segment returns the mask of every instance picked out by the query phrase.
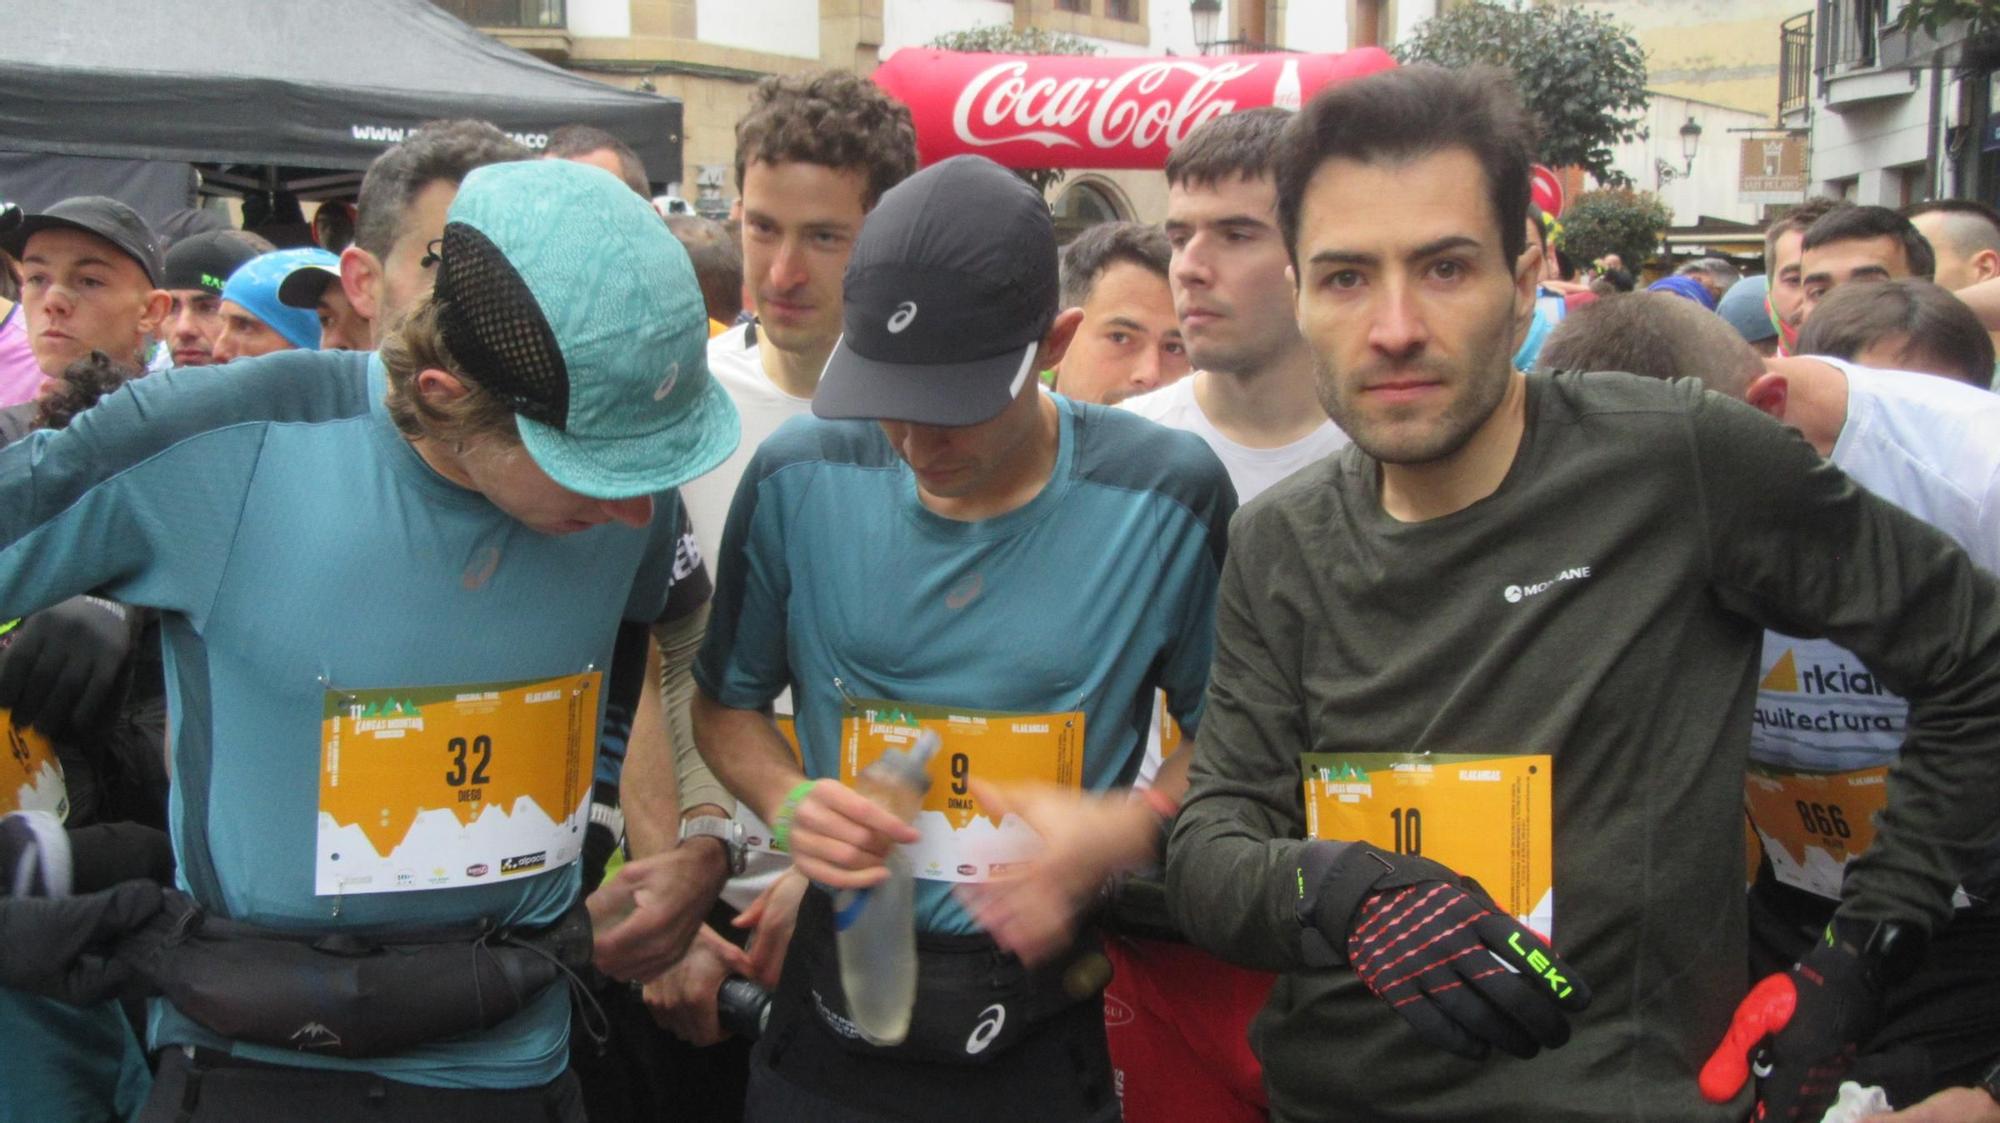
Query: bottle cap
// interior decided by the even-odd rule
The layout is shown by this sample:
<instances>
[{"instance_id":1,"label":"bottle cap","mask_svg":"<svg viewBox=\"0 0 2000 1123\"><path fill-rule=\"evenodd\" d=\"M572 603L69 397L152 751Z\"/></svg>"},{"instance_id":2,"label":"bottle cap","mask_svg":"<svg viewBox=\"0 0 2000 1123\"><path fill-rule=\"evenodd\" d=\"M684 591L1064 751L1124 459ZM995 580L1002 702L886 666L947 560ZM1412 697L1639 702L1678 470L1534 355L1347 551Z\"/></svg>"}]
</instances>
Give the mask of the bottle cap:
<instances>
[{"instance_id":1,"label":"bottle cap","mask_svg":"<svg viewBox=\"0 0 2000 1123\"><path fill-rule=\"evenodd\" d=\"M932 783L927 770L930 761L941 747L941 740L934 731L926 729L921 732L916 742L906 749L886 748L868 771L880 771L884 778L920 793L927 792Z\"/></svg>"}]
</instances>

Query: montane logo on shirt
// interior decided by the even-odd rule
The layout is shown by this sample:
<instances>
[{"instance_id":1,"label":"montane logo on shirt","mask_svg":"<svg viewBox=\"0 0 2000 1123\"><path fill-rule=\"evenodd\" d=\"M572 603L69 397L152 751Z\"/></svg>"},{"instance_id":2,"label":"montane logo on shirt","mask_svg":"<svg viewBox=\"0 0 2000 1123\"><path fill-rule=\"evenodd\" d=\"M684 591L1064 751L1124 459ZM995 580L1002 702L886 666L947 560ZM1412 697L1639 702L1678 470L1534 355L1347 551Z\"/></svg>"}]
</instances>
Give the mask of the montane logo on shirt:
<instances>
[{"instance_id":1,"label":"montane logo on shirt","mask_svg":"<svg viewBox=\"0 0 2000 1123\"><path fill-rule=\"evenodd\" d=\"M1556 585L1566 581L1589 579L1592 575L1592 569L1589 565L1564 569L1553 577L1529 585L1508 585L1503 591L1503 599L1510 604L1516 604L1547 591Z\"/></svg>"}]
</instances>

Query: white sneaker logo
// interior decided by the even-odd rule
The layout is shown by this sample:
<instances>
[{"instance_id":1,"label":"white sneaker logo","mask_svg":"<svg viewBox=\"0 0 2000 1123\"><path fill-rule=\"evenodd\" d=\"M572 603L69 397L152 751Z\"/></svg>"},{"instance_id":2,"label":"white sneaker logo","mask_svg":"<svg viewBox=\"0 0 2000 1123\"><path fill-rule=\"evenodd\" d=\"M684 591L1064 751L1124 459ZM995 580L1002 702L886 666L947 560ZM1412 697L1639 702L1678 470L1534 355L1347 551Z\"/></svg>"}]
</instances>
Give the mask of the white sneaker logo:
<instances>
[{"instance_id":1,"label":"white sneaker logo","mask_svg":"<svg viewBox=\"0 0 2000 1123\"><path fill-rule=\"evenodd\" d=\"M906 301L898 305L896 312L887 321L887 330L894 335L901 332L913 321L918 309L916 302Z\"/></svg>"},{"instance_id":2,"label":"white sneaker logo","mask_svg":"<svg viewBox=\"0 0 2000 1123\"><path fill-rule=\"evenodd\" d=\"M981 1012L981 1019L967 1039L964 1051L969 1055L976 1055L982 1052L998 1035L1004 1025L1006 1014L1005 1006L995 1003Z\"/></svg>"}]
</instances>

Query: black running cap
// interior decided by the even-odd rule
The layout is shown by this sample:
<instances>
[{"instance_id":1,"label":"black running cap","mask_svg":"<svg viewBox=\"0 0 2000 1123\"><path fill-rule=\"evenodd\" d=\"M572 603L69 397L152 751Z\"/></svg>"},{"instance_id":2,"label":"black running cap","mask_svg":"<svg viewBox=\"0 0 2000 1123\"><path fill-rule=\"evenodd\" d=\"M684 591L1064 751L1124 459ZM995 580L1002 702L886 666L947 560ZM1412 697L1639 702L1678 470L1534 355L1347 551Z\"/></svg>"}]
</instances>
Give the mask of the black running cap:
<instances>
[{"instance_id":1,"label":"black running cap","mask_svg":"<svg viewBox=\"0 0 2000 1123\"><path fill-rule=\"evenodd\" d=\"M923 170L887 192L865 222L845 272L843 330L813 396L813 412L822 418L898 420L938 426L966 426L990 420L1018 396L1031 374L1032 361L1058 310L1059 265L1052 219L1043 197L1018 176L982 156L958 156Z\"/></svg>"},{"instance_id":2,"label":"black running cap","mask_svg":"<svg viewBox=\"0 0 2000 1123\"><path fill-rule=\"evenodd\" d=\"M218 230L191 235L174 244L165 254L162 287L171 290L203 290L219 297L229 278L237 269L260 255L260 251L241 234L232 230Z\"/></svg>"},{"instance_id":3,"label":"black running cap","mask_svg":"<svg viewBox=\"0 0 2000 1123\"><path fill-rule=\"evenodd\" d=\"M162 256L157 237L142 217L125 204L105 196L80 196L62 200L41 213L26 215L0 235L0 247L19 260L23 255L27 241L35 233L52 228L69 227L83 230L108 241L139 264L152 284L159 285L163 274Z\"/></svg>"}]
</instances>

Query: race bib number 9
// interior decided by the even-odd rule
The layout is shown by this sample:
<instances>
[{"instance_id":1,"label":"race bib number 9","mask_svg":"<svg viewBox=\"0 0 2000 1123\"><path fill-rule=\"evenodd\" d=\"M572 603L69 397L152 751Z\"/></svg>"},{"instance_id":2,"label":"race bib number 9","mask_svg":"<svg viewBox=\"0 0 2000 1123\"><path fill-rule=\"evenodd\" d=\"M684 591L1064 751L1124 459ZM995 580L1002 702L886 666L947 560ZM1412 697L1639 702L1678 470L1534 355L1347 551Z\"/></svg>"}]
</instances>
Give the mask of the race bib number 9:
<instances>
[{"instance_id":1,"label":"race bib number 9","mask_svg":"<svg viewBox=\"0 0 2000 1123\"><path fill-rule=\"evenodd\" d=\"M1033 857L1042 844L1033 830L1014 816L997 816L983 809L969 787L974 777L1000 785L1034 780L1079 789L1085 726L1082 712L1027 714L958 710L873 700L855 700L844 719L839 779L848 785L888 747L908 748L926 728L938 734L942 745L927 769L932 782L914 822L922 838L907 848L918 878L951 882L984 882Z\"/></svg>"},{"instance_id":2,"label":"race bib number 9","mask_svg":"<svg viewBox=\"0 0 2000 1123\"><path fill-rule=\"evenodd\" d=\"M60 763L49 741L34 729L15 726L10 711L0 707L0 727L4 727L8 757L0 765L0 815L19 810L45 810L60 819L66 819L68 810L66 786Z\"/></svg>"},{"instance_id":3,"label":"race bib number 9","mask_svg":"<svg viewBox=\"0 0 2000 1123\"><path fill-rule=\"evenodd\" d=\"M602 673L592 672L543 680L419 688L328 691L324 698L315 893L319 895L391 892L493 883L559 868L579 856L587 815Z\"/></svg>"},{"instance_id":4,"label":"race bib number 9","mask_svg":"<svg viewBox=\"0 0 2000 1123\"><path fill-rule=\"evenodd\" d=\"M1746 810L1779 882L1831 899L1839 900L1846 863L1867 849L1874 837L1873 817L1887 805L1887 767L1838 772L1808 772L1787 770L1751 763L1745 780Z\"/></svg>"},{"instance_id":5,"label":"race bib number 9","mask_svg":"<svg viewBox=\"0 0 2000 1123\"><path fill-rule=\"evenodd\" d=\"M1553 938L1552 761L1548 755L1504 756L1364 753L1360 754L1306 754L1303 760L1305 810L1309 837L1328 840L1363 841L1392 852L1428 858L1477 881L1502 908L1545 938Z\"/></svg>"}]
</instances>

